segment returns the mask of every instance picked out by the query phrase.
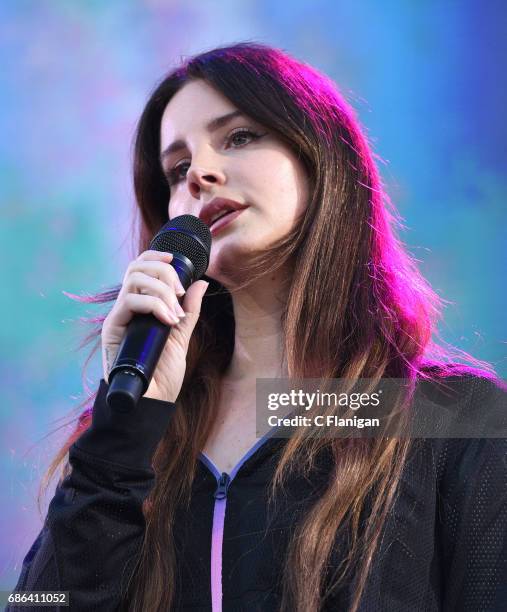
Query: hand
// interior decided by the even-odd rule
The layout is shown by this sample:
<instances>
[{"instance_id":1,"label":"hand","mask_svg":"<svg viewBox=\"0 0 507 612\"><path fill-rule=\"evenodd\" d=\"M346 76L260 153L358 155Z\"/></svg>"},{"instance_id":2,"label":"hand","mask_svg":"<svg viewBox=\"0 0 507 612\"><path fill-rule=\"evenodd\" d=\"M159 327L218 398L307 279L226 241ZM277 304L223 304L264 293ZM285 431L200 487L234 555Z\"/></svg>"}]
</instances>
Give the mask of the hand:
<instances>
[{"instance_id":1,"label":"hand","mask_svg":"<svg viewBox=\"0 0 507 612\"><path fill-rule=\"evenodd\" d=\"M191 336L199 316L203 297L208 285L207 281L200 280L193 283L186 292L181 284L176 271L170 264L173 257L170 253L151 250L147 250L129 264L122 283L122 287L115 303L103 323L101 335L104 378L106 382L127 329L128 324L135 314L151 313L162 322L172 328L148 388L144 396L164 401L175 402L181 389L186 369L186 357ZM179 303L178 296L185 296L181 307Z\"/></svg>"}]
</instances>

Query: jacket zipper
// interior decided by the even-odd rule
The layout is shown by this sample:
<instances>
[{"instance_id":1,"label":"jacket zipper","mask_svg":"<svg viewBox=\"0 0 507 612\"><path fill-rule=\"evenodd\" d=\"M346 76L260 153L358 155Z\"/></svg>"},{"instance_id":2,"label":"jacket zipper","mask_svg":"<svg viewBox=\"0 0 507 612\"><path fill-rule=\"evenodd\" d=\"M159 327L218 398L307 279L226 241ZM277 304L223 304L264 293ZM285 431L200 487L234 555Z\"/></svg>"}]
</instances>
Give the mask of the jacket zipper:
<instances>
[{"instance_id":1,"label":"jacket zipper","mask_svg":"<svg viewBox=\"0 0 507 612\"><path fill-rule=\"evenodd\" d=\"M248 450L232 470L230 474L224 472L220 475L219 471L210 459L203 453L201 453L201 459L210 471L215 477L217 482L217 486L213 494L215 500L214 504L211 539L211 590L212 612L222 612L223 600L222 562L223 540L224 524L228 490L231 482L236 476L238 472L243 465L272 434L277 428L272 428Z\"/></svg>"},{"instance_id":2,"label":"jacket zipper","mask_svg":"<svg viewBox=\"0 0 507 612\"><path fill-rule=\"evenodd\" d=\"M215 502L214 507L212 530L211 555L211 582L212 612L222 612L222 558L223 536L225 513L227 498L227 493L231 478L227 473L223 472L218 480L217 487L214 493Z\"/></svg>"},{"instance_id":3,"label":"jacket zipper","mask_svg":"<svg viewBox=\"0 0 507 612\"><path fill-rule=\"evenodd\" d=\"M214 498L220 500L226 498L227 494L228 487L230 482L230 477L227 473L223 472L218 482L217 488L214 494Z\"/></svg>"}]
</instances>

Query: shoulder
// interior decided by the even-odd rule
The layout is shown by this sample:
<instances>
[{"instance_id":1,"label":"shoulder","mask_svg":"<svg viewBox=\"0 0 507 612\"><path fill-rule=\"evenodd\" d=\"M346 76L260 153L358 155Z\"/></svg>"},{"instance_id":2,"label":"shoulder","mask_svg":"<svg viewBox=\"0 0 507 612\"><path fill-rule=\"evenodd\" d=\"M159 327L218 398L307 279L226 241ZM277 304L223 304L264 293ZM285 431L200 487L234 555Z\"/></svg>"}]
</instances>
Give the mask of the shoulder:
<instances>
[{"instance_id":1,"label":"shoulder","mask_svg":"<svg viewBox=\"0 0 507 612\"><path fill-rule=\"evenodd\" d=\"M437 366L424 370L418 378L414 398L414 414L428 418L428 437L475 438L507 438L507 383L496 375L487 371L456 364L447 364L443 366Z\"/></svg>"},{"instance_id":2,"label":"shoulder","mask_svg":"<svg viewBox=\"0 0 507 612\"><path fill-rule=\"evenodd\" d=\"M425 446L431 448L434 463L439 480L445 489L453 489L457 478L463 483L478 476L477 471L480 466L490 466L496 463L495 470L499 479L504 475L507 463L507 383L490 372L457 364L446 364L427 368L417 382L415 398L416 411L430 416L424 425Z\"/></svg>"},{"instance_id":3,"label":"shoulder","mask_svg":"<svg viewBox=\"0 0 507 612\"><path fill-rule=\"evenodd\" d=\"M422 369L421 374L418 378L418 389L439 403L449 403L461 400L467 397L472 397L476 401L487 400L488 402L496 400L506 401L507 395L507 382L491 372L477 368L455 363L426 366Z\"/></svg>"}]
</instances>

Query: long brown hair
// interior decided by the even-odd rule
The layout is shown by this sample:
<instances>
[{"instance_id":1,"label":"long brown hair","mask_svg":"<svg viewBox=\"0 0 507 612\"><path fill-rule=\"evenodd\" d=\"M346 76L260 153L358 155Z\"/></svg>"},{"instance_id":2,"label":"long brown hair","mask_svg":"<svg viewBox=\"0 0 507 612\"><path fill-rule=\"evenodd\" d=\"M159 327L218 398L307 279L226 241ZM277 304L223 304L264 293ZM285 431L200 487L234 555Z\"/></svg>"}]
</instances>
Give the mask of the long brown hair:
<instances>
[{"instance_id":1,"label":"long brown hair","mask_svg":"<svg viewBox=\"0 0 507 612\"><path fill-rule=\"evenodd\" d=\"M443 302L431 289L396 235L397 214L383 191L373 154L352 110L328 78L277 49L253 42L218 48L191 58L163 79L151 94L138 124L135 140L134 181L139 218L138 253L145 251L157 230L168 220L169 189L159 162L161 115L172 96L190 79L203 79L230 100L240 110L265 126L291 147L305 166L312 192L304 218L292 232L248 264L248 283L289 261L294 272L288 282L288 298L282 318L289 378L406 378L429 377L429 365L440 364L439 373L446 373L446 365L457 357L491 371L491 367L435 340ZM301 430L285 444L270 488L270 502L296 464L310 475L315 455L325 447L334 459L327 489L296 528L285 559L281 610L305 612L319 609L330 592L354 570L356 588L350 611L358 608L386 515L391 508L411 442L404 438L308 439ZM215 420L220 379L229 364L234 346L234 320L230 293L216 281L211 280L189 348L186 374L174 418L154 457L155 485L144 505L146 528L141 554L129 590L130 610L169 610L172 601L175 572L173 520L177 506L189 502L196 463ZM339 527L348 524L351 544L346 563L330 585L326 583L326 571ZM43 483L46 487L60 464L62 477L69 473L68 448L90 424L94 393L76 428L50 466ZM98 303L114 302L119 286L91 297L71 296L82 301ZM96 338L95 352L100 345L100 329L105 315L91 320L96 326L81 346ZM371 515L363 532L358 528L367 497L371 500ZM413 384L402 401L410 400Z\"/></svg>"}]
</instances>

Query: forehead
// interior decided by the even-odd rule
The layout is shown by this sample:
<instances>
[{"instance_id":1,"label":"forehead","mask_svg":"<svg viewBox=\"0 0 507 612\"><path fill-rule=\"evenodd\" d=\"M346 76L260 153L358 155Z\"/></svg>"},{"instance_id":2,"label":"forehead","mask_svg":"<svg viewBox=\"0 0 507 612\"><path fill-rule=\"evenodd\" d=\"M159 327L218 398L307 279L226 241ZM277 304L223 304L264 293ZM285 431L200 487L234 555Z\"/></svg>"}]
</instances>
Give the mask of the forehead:
<instances>
[{"instance_id":1,"label":"forehead","mask_svg":"<svg viewBox=\"0 0 507 612\"><path fill-rule=\"evenodd\" d=\"M184 136L193 130L204 130L207 123L218 116L237 110L235 106L224 96L202 80L196 80L186 84L174 95L165 108L161 122L161 146L162 150L170 142Z\"/></svg>"}]
</instances>

